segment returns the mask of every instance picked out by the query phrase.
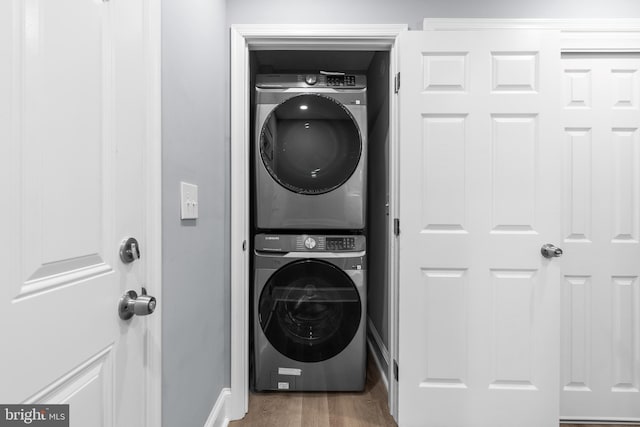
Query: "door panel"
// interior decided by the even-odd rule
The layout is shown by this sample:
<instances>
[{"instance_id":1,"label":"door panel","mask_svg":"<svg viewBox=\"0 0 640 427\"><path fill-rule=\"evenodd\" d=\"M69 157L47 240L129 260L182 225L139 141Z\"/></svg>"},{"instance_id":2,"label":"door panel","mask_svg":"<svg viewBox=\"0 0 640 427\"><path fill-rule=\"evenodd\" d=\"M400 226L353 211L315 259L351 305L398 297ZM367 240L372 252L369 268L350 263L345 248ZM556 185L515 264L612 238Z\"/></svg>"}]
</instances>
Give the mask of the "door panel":
<instances>
[{"instance_id":1,"label":"door panel","mask_svg":"<svg viewBox=\"0 0 640 427\"><path fill-rule=\"evenodd\" d=\"M519 425L535 427L557 425L558 417L559 327L560 275L558 260L545 260L539 252L543 243L560 243L560 195L559 86L557 77L560 57L557 32L504 31L402 33L400 57L403 83L399 94L400 120L400 207L399 420L401 426L508 426L516 419Z\"/></svg>"},{"instance_id":2,"label":"door panel","mask_svg":"<svg viewBox=\"0 0 640 427\"><path fill-rule=\"evenodd\" d=\"M4 1L0 7L1 20L0 51L7 60L0 63L0 126L3 130L0 157L0 190L7 207L0 212L1 234L4 240L0 256L3 285L0 289L0 327L9 349L0 354L0 379L9 386L0 388L1 403L70 403L72 426L144 426L144 320L120 321L117 312L117 302L126 289L138 289L145 283L144 259L125 267L117 255L122 237L133 235L145 244L145 166L143 161L146 133L142 0L105 2L80 0L46 1Z\"/></svg>"},{"instance_id":3,"label":"door panel","mask_svg":"<svg viewBox=\"0 0 640 427\"><path fill-rule=\"evenodd\" d=\"M640 113L640 56L628 54L568 54L563 57L564 107L563 114L564 136L564 244L566 251L563 268L563 300L561 414L564 419L593 420L640 420L640 316Z\"/></svg>"}]
</instances>

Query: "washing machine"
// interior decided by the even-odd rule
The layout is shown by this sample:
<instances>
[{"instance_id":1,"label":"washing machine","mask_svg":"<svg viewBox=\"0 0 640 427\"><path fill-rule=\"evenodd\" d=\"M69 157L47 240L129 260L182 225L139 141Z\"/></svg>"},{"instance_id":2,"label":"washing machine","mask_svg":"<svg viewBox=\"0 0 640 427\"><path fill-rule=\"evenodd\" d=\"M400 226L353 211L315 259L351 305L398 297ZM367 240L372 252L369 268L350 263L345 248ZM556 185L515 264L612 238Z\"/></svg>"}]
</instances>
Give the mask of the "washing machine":
<instances>
[{"instance_id":1,"label":"washing machine","mask_svg":"<svg viewBox=\"0 0 640 427\"><path fill-rule=\"evenodd\" d=\"M284 74L257 74L255 98L256 106L254 144L255 184L255 220L257 228L264 230L294 229L305 230L320 229L357 230L365 228L367 128L366 95L366 75Z\"/></svg>"},{"instance_id":2,"label":"washing machine","mask_svg":"<svg viewBox=\"0 0 640 427\"><path fill-rule=\"evenodd\" d=\"M364 389L366 366L366 266L365 237L360 235L297 235L259 234L255 236L253 306L253 362L254 386L257 391L275 390L288 391L360 391Z\"/></svg>"}]
</instances>

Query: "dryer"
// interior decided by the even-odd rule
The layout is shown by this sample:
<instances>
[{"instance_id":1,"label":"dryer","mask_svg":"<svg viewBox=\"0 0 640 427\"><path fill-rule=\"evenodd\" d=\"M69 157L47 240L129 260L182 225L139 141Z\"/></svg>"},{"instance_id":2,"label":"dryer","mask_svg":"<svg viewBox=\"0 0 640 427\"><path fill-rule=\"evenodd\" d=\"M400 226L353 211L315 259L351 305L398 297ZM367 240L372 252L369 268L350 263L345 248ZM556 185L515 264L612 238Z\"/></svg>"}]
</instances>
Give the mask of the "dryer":
<instances>
[{"instance_id":1,"label":"dryer","mask_svg":"<svg viewBox=\"0 0 640 427\"><path fill-rule=\"evenodd\" d=\"M254 386L256 390L313 391L359 391L364 389L366 366L366 266L365 237L360 235L346 235L334 236L259 234L255 236L253 305L253 346Z\"/></svg>"},{"instance_id":2,"label":"dryer","mask_svg":"<svg viewBox=\"0 0 640 427\"><path fill-rule=\"evenodd\" d=\"M257 229L266 230L291 229L344 229L359 230L365 228L367 128L366 95L366 75L282 74L257 74L255 98L256 106L254 144L255 186L255 221Z\"/></svg>"}]
</instances>

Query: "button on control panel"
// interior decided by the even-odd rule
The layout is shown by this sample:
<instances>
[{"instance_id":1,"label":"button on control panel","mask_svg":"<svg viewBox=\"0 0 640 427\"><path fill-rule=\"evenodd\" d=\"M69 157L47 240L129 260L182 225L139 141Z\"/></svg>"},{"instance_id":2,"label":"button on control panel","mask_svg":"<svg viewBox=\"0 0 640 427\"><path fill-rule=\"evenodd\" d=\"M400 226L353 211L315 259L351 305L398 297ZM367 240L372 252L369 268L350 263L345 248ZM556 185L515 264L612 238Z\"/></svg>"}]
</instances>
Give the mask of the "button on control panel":
<instances>
[{"instance_id":1,"label":"button on control panel","mask_svg":"<svg viewBox=\"0 0 640 427\"><path fill-rule=\"evenodd\" d=\"M324 252L354 252L365 251L365 236L361 235L311 235L307 234L301 235L272 235L260 234L256 236L256 251L281 252L288 252L292 251L321 253Z\"/></svg>"},{"instance_id":2,"label":"button on control panel","mask_svg":"<svg viewBox=\"0 0 640 427\"><path fill-rule=\"evenodd\" d=\"M317 244L316 240L312 237L308 237L304 240L304 244L307 249L313 249L315 248Z\"/></svg>"},{"instance_id":3,"label":"button on control panel","mask_svg":"<svg viewBox=\"0 0 640 427\"><path fill-rule=\"evenodd\" d=\"M351 250L355 249L355 237L326 237L326 246L327 250Z\"/></svg>"},{"instance_id":4,"label":"button on control panel","mask_svg":"<svg viewBox=\"0 0 640 427\"><path fill-rule=\"evenodd\" d=\"M327 76L327 86L356 86L356 75L339 75L335 76L331 76Z\"/></svg>"}]
</instances>

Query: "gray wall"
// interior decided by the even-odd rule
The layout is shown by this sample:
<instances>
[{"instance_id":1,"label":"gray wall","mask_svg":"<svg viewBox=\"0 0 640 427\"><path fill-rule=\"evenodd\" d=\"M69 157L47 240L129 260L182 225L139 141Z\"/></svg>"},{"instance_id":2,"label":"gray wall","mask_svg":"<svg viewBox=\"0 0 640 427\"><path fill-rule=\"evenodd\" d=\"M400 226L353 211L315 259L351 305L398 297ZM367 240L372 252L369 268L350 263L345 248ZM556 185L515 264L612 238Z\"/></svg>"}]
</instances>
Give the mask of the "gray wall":
<instances>
[{"instance_id":1,"label":"gray wall","mask_svg":"<svg viewBox=\"0 0 640 427\"><path fill-rule=\"evenodd\" d=\"M230 385L230 323L228 209L229 164L228 141L228 87L227 83L228 32L225 28L225 0L162 0L162 59L163 235L163 288L162 297L163 321L162 341L163 427L199 427L203 426L222 389ZM199 219L180 221L179 184L181 180L199 185Z\"/></svg>"},{"instance_id":2,"label":"gray wall","mask_svg":"<svg viewBox=\"0 0 640 427\"><path fill-rule=\"evenodd\" d=\"M408 24L411 29L422 29L422 18L473 17L482 18L640 18L640 1L636 0L352 0L348 2L331 0L320 2L305 0L294 1L288 0L227 0L227 20L228 24L295 23L321 23L366 24L395 23Z\"/></svg>"}]
</instances>

